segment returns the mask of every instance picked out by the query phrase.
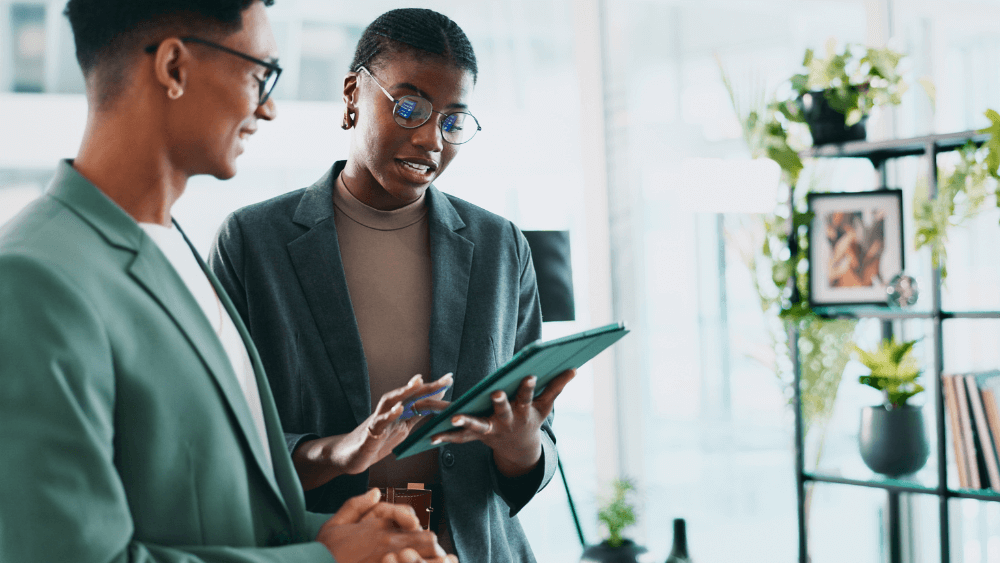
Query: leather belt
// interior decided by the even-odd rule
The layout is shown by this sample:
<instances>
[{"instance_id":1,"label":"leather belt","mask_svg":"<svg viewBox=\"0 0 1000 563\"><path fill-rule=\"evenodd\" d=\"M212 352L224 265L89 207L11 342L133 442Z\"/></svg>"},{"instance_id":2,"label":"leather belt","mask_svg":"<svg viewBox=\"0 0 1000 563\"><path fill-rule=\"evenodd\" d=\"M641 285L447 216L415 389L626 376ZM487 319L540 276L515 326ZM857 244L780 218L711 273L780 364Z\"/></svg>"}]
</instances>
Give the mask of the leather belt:
<instances>
[{"instance_id":1,"label":"leather belt","mask_svg":"<svg viewBox=\"0 0 1000 563\"><path fill-rule=\"evenodd\" d=\"M435 489L440 493L439 486L431 485L427 486L417 483L411 483L406 487L379 487L383 501L394 504L402 504L410 506L414 510L423 529L437 532L438 524L442 515L440 494L435 494Z\"/></svg>"}]
</instances>

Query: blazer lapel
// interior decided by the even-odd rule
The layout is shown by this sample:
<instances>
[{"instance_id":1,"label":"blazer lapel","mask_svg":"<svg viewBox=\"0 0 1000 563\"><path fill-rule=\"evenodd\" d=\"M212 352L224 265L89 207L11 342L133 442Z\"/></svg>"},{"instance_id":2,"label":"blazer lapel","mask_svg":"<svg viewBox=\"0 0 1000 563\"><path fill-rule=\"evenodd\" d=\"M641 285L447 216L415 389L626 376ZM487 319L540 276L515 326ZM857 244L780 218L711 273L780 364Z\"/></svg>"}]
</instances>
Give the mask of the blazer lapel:
<instances>
[{"instance_id":1,"label":"blazer lapel","mask_svg":"<svg viewBox=\"0 0 1000 563\"><path fill-rule=\"evenodd\" d=\"M287 245L290 258L330 361L355 418L355 423L359 424L371 414L370 387L360 334L351 302L334 220L332 187L334 180L343 168L343 162L338 162L324 177L305 191L292 221L310 229Z\"/></svg>"},{"instance_id":2,"label":"blazer lapel","mask_svg":"<svg viewBox=\"0 0 1000 563\"><path fill-rule=\"evenodd\" d=\"M271 452L272 466L273 471L264 471L265 476L284 507L288 511L288 503L301 496L299 481L287 453L280 421L258 352L241 318L220 282L175 220L174 224L184 238L238 331L245 346L253 368L267 433L268 445ZM224 392L237 414L242 429L256 460L263 468L268 462L260 448L260 441L257 437L257 432L237 381L233 378L216 378L225 379L237 385L230 385L230 391ZM231 396L232 388L239 396ZM236 406L242 407L242 415Z\"/></svg>"},{"instance_id":3,"label":"blazer lapel","mask_svg":"<svg viewBox=\"0 0 1000 563\"><path fill-rule=\"evenodd\" d=\"M255 461L277 495L281 496L272 474L267 468L267 462L244 395L221 342L190 292L186 290L183 282L152 240L147 237L143 242L136 257L129 267L129 273L160 305L172 319L204 362L236 420L239 429ZM214 285L221 298L225 294L215 282Z\"/></svg>"},{"instance_id":4,"label":"blazer lapel","mask_svg":"<svg viewBox=\"0 0 1000 563\"><path fill-rule=\"evenodd\" d=\"M457 372L468 297L469 284L475 244L456 232L466 226L445 195L432 186L428 188L429 224L432 267L432 310L430 334L431 372L436 377L451 372L456 379L461 376ZM455 386L451 386L444 396L445 401L451 399Z\"/></svg>"},{"instance_id":5,"label":"blazer lapel","mask_svg":"<svg viewBox=\"0 0 1000 563\"><path fill-rule=\"evenodd\" d=\"M72 168L71 161L61 161L47 193L65 204L102 235L109 245L129 251L135 255L127 268L129 274L168 314L205 364L236 421L238 429L281 506L288 510L288 505L298 499L297 513L304 511L299 482L288 458L278 417L256 350L231 302L215 277L192 246L192 251L237 327L251 357L261 398L275 470L267 471L264 453L243 394L224 349L209 322L179 276L156 245L129 215Z\"/></svg>"}]
</instances>

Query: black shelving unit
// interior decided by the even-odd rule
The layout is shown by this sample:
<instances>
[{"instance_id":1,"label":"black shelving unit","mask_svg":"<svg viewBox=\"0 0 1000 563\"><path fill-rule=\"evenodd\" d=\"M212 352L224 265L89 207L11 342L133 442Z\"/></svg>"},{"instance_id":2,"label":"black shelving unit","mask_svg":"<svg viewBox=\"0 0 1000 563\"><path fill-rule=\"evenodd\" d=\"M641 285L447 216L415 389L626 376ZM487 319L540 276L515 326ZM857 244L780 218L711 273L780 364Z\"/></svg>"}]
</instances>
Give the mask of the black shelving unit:
<instances>
[{"instance_id":1,"label":"black shelving unit","mask_svg":"<svg viewBox=\"0 0 1000 563\"><path fill-rule=\"evenodd\" d=\"M824 483L843 486L867 487L886 491L889 558L890 563L902 563L900 495L907 494L931 495L938 497L940 528L940 563L950 563L949 504L950 499L974 499L984 501L1000 501L1000 493L984 490L954 490L948 488L947 437L945 423L946 416L941 383L943 368L943 322L952 319L1000 319L1000 311L943 311L941 305L941 278L939 270L934 270L929 291L931 306L929 310L911 311L872 307L825 308L817 312L828 318L868 318L881 320L883 337L891 337L893 320L925 319L930 321L935 360L930 373L935 390L934 414L937 448L937 486L931 487L912 482L891 479L861 480L819 474L805 471L805 441L801 403L801 370L798 347L798 332L793 326L788 333L794 370L795 456L798 509L799 563L809 563L805 507L806 483ZM815 147L803 153L804 158L868 158L875 168L880 189L886 187L886 162L892 158L925 155L928 167L929 197L937 196L937 155L963 146L970 140L980 146L989 139L989 135L971 131L876 142L859 141Z\"/></svg>"}]
</instances>

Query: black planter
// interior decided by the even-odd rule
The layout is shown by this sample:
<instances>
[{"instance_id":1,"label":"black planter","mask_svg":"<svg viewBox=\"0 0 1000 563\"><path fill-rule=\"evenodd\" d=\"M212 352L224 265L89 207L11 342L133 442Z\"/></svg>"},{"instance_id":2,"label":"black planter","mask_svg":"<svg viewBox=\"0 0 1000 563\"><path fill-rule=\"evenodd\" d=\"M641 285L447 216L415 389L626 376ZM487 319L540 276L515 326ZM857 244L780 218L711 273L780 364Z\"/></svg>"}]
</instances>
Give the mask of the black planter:
<instances>
[{"instance_id":1,"label":"black planter","mask_svg":"<svg viewBox=\"0 0 1000 563\"><path fill-rule=\"evenodd\" d=\"M606 540L596 545L589 546L585 549L579 563L638 563L638 556L646 552L646 548L636 544L631 540L625 539L623 544L617 547L611 547Z\"/></svg>"},{"instance_id":2,"label":"black planter","mask_svg":"<svg viewBox=\"0 0 1000 563\"><path fill-rule=\"evenodd\" d=\"M888 410L882 405L862 408L859 442L861 456L866 465L875 472L891 477L913 474L925 465L929 456L929 448L924 429L923 415L920 408L907 405Z\"/></svg>"},{"instance_id":3,"label":"black planter","mask_svg":"<svg viewBox=\"0 0 1000 563\"><path fill-rule=\"evenodd\" d=\"M867 116L862 117L861 121L851 126L846 126L846 116L832 108L827 101L823 91L813 91L804 95L798 101L812 136L814 146L857 140L864 140L866 136L866 128Z\"/></svg>"}]
</instances>

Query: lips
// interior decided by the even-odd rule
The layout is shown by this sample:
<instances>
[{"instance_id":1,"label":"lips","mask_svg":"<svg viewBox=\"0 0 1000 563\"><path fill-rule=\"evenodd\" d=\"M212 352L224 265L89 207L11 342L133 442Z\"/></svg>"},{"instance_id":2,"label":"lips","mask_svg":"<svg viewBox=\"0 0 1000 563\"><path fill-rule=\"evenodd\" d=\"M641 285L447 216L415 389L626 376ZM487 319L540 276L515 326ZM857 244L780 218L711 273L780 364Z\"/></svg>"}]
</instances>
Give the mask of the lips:
<instances>
[{"instance_id":1,"label":"lips","mask_svg":"<svg viewBox=\"0 0 1000 563\"><path fill-rule=\"evenodd\" d=\"M415 183L425 183L431 181L438 168L437 163L432 160L420 158L397 158L395 161L399 169L404 176Z\"/></svg>"}]
</instances>

